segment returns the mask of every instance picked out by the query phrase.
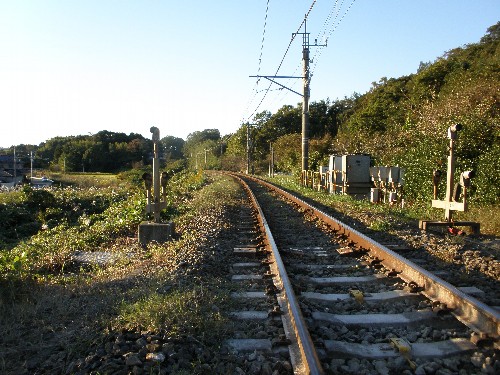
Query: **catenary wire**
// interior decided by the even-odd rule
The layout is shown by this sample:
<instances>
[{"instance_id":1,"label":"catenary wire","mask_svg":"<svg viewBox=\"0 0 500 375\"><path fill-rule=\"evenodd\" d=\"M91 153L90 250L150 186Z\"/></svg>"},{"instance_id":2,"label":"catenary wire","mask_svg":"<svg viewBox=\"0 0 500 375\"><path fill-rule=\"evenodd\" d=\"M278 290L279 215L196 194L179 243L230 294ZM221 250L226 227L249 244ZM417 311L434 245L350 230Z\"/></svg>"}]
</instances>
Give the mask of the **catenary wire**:
<instances>
[{"instance_id":1,"label":"catenary wire","mask_svg":"<svg viewBox=\"0 0 500 375\"><path fill-rule=\"evenodd\" d=\"M318 0L313 0L313 1L310 6L309 9L300 25L299 26L296 33L293 33L291 39L287 48L274 75L277 75L282 66L285 59L295 38L295 37L302 27L306 21L313 8L317 1ZM267 96L268 93L272 85L272 81L268 86L262 98L257 106L251 114L243 121L247 121L253 117L260 107Z\"/></svg>"},{"instance_id":2,"label":"catenary wire","mask_svg":"<svg viewBox=\"0 0 500 375\"><path fill-rule=\"evenodd\" d=\"M259 74L261 69L262 61L264 46L267 24L269 9L270 0L267 0L264 20L264 24L263 29L261 42L260 53L258 61L258 67L257 71L259 76ZM248 112L250 107L254 101L258 93L263 90L258 90L260 79L261 78L258 78L255 83L253 90L253 94L249 100L246 106L244 113Z\"/></svg>"},{"instance_id":3,"label":"catenary wire","mask_svg":"<svg viewBox=\"0 0 500 375\"><path fill-rule=\"evenodd\" d=\"M338 27L348 13L352 7L356 0L352 0L351 2L340 19L339 19L337 23L335 22L338 18L338 14L343 4L343 1L339 8L336 16L333 22L330 30L326 39L327 41L333 33ZM319 49L319 50L313 58L314 58L314 63L313 67L310 71L311 75L312 76L317 65L322 53L323 49Z\"/></svg>"}]
</instances>

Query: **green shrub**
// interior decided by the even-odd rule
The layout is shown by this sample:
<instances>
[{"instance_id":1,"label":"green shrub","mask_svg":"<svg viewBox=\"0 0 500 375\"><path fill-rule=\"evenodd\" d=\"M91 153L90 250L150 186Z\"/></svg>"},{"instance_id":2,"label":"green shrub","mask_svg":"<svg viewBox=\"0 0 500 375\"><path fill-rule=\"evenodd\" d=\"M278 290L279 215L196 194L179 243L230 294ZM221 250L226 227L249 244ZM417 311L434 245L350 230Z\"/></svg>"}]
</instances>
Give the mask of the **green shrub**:
<instances>
[{"instance_id":1,"label":"green shrub","mask_svg":"<svg viewBox=\"0 0 500 375\"><path fill-rule=\"evenodd\" d=\"M479 157L477 163L477 175L472 181L473 186L475 186L475 195L473 200L491 204L498 204L500 199L500 145L496 143L486 152Z\"/></svg>"}]
</instances>

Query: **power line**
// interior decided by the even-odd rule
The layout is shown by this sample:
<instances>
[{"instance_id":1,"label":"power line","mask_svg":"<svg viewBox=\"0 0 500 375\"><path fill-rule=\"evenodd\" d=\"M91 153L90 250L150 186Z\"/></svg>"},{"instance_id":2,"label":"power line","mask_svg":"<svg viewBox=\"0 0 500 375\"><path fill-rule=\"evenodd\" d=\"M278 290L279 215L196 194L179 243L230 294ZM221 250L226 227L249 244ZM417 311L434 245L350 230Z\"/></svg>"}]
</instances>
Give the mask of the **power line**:
<instances>
[{"instance_id":1,"label":"power line","mask_svg":"<svg viewBox=\"0 0 500 375\"><path fill-rule=\"evenodd\" d=\"M326 39L327 41L333 33L338 27L348 13L352 7L356 0L352 0L352 1L347 8L342 16L338 21L336 24L336 21L340 12L340 10L344 2L344 0L342 0L342 2L339 7L337 11L337 13L333 22L332 23L330 30ZM317 65L322 53L322 49L321 48L313 58L314 62L313 68L311 70L311 75L312 75ZM330 14L332 14L334 9L333 8Z\"/></svg>"},{"instance_id":2,"label":"power line","mask_svg":"<svg viewBox=\"0 0 500 375\"><path fill-rule=\"evenodd\" d=\"M295 37L299 32L306 21L313 8L317 1L318 0L313 0L304 18L298 28L296 33L293 33L290 41L283 56L277 69L275 73L275 75L277 75L282 66L285 59L295 38ZM246 121L248 121L258 110L267 96L268 93L273 83L271 82L265 91L264 95L257 106L251 114L247 117ZM259 79L258 77L256 85L260 81L260 77Z\"/></svg>"},{"instance_id":3,"label":"power line","mask_svg":"<svg viewBox=\"0 0 500 375\"><path fill-rule=\"evenodd\" d=\"M264 23L261 42L260 53L258 63L258 67L257 71L260 72L262 61L263 52L266 32L267 26L267 22L269 10L269 6L270 0L267 0L265 15L264 19ZM260 79L257 79L254 86L253 90L253 95L249 100L244 112L245 113L247 113L250 107L258 93L259 92L263 90L258 90L258 87Z\"/></svg>"},{"instance_id":4,"label":"power line","mask_svg":"<svg viewBox=\"0 0 500 375\"><path fill-rule=\"evenodd\" d=\"M323 33L324 36L327 27L336 8L338 3L338 0L336 0L332 8L324 22L322 27L320 30L319 34ZM344 0L342 0L343 3ZM338 12L337 13L338 15Z\"/></svg>"},{"instance_id":5,"label":"power line","mask_svg":"<svg viewBox=\"0 0 500 375\"><path fill-rule=\"evenodd\" d=\"M262 59L264 44L266 31L267 21L268 16L269 4L270 0L267 1L267 2L265 15L263 31L261 43L260 56L259 55L258 73L260 73Z\"/></svg>"},{"instance_id":6,"label":"power line","mask_svg":"<svg viewBox=\"0 0 500 375\"><path fill-rule=\"evenodd\" d=\"M295 33L293 33L291 39L282 59L275 73L276 76L280 70L285 58L287 55L289 51L290 47L294 40L296 35L297 35L303 26L306 21L316 2L316 0L314 0L300 25Z\"/></svg>"}]
</instances>

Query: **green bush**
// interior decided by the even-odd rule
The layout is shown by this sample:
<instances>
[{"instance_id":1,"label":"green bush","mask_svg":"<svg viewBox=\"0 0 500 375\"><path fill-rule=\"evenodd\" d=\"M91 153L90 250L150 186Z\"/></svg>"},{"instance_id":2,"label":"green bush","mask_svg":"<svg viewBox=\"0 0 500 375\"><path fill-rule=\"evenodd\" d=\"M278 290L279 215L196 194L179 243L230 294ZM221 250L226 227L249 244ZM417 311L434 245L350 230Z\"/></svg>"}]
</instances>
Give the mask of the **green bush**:
<instances>
[{"instance_id":1,"label":"green bush","mask_svg":"<svg viewBox=\"0 0 500 375\"><path fill-rule=\"evenodd\" d=\"M500 200L500 145L497 143L490 148L490 150L482 154L477 161L477 175L472 181L473 186L475 186L475 195L473 200L479 201L491 204L498 204Z\"/></svg>"},{"instance_id":2,"label":"green bush","mask_svg":"<svg viewBox=\"0 0 500 375\"><path fill-rule=\"evenodd\" d=\"M398 155L394 161L394 163L405 169L405 180L404 191L405 197L415 200L419 200L423 201L432 199L433 189L432 180L433 170L440 169L446 173L446 166L442 161L446 158L445 147L436 140L421 139L421 141L412 147L408 148L405 153Z\"/></svg>"}]
</instances>

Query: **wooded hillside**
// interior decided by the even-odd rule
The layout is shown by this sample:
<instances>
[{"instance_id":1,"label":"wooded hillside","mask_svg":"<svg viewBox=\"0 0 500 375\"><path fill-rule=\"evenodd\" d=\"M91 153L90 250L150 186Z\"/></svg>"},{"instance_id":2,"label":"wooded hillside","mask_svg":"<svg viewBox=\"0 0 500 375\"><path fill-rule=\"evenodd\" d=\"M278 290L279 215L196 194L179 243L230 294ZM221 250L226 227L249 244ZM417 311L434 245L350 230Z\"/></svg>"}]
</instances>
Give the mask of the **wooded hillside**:
<instances>
[{"instance_id":1,"label":"wooded hillside","mask_svg":"<svg viewBox=\"0 0 500 375\"><path fill-rule=\"evenodd\" d=\"M500 195L500 169L498 163L500 159L499 125L500 55L500 22L488 29L486 34L479 42L450 50L433 62L421 63L416 73L397 78L380 78L367 93L333 101L326 100L310 103L310 168L315 169L320 165L327 165L329 154L358 153L370 154L376 165L398 165L406 168L406 194L412 199L429 199L432 191L431 177L433 169L439 168L445 170L448 151L447 127L460 122L464 128L460 133L457 145L457 171L472 169L477 171L472 194L473 199L485 202L498 202ZM267 170L269 143L273 141L278 171L297 173L300 166L300 137L301 105L293 106L284 106L274 115L264 111L256 117L252 131L254 158L257 166L262 170ZM241 156L246 142L246 124L228 141L228 153Z\"/></svg>"}]
</instances>

